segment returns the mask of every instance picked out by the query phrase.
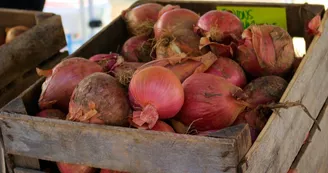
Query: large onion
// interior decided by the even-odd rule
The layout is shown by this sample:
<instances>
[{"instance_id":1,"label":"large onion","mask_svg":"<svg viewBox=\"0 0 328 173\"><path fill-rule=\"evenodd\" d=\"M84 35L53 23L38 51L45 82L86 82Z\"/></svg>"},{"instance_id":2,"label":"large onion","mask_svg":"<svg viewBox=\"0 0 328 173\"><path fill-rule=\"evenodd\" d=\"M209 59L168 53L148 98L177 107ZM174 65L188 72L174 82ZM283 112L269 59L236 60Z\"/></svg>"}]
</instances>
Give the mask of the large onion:
<instances>
[{"instance_id":1,"label":"large onion","mask_svg":"<svg viewBox=\"0 0 328 173\"><path fill-rule=\"evenodd\" d=\"M59 109L64 112L67 112L68 108L68 104L71 96L74 89L81 80L87 76L95 72L101 72L103 68L96 63L83 58L73 58L67 59L58 64L54 67L50 76L48 76L42 86L42 91L41 95L39 99L39 108L44 109L54 107Z\"/></svg>"},{"instance_id":2,"label":"large onion","mask_svg":"<svg viewBox=\"0 0 328 173\"><path fill-rule=\"evenodd\" d=\"M72 95L69 105L69 113L67 116L68 120L83 122L102 124L107 124L112 125L123 126L128 124L128 120L129 106L127 96L123 89L117 81L111 76L107 74L98 72L88 76L81 81L75 89Z\"/></svg>"},{"instance_id":3,"label":"large onion","mask_svg":"<svg viewBox=\"0 0 328 173\"><path fill-rule=\"evenodd\" d=\"M129 88L129 92L130 100L135 109L133 113L133 122L139 126L147 124L149 129L153 128L156 123L158 119L166 119L174 117L178 113L182 106L184 101L184 95L182 85L178 78L176 77L174 73L167 69L163 67L157 66L146 68L134 74L130 83Z\"/></svg>"},{"instance_id":4,"label":"large onion","mask_svg":"<svg viewBox=\"0 0 328 173\"><path fill-rule=\"evenodd\" d=\"M201 55L199 48L199 44L200 38L197 34L193 32L193 27L197 22L200 16L190 10L186 9L174 9L164 13L158 20L154 26L154 30L155 38L157 42L156 47L156 55L157 59L167 58L173 56L177 54L183 53L187 54L191 56L197 56Z\"/></svg>"},{"instance_id":5,"label":"large onion","mask_svg":"<svg viewBox=\"0 0 328 173\"><path fill-rule=\"evenodd\" d=\"M130 33L134 35L149 35L152 31L154 25L158 18L159 11L163 8L163 6L159 4L155 3L147 3L135 7L131 9L126 10L122 12L122 16L125 21L126 21L127 27Z\"/></svg>"},{"instance_id":6,"label":"large onion","mask_svg":"<svg viewBox=\"0 0 328 173\"><path fill-rule=\"evenodd\" d=\"M236 62L231 59L223 57L219 57L215 62L206 72L207 73L215 75L222 77L226 79L233 84L239 87L243 88L246 84L246 77L244 72L242 68Z\"/></svg>"},{"instance_id":7,"label":"large onion","mask_svg":"<svg viewBox=\"0 0 328 173\"><path fill-rule=\"evenodd\" d=\"M213 41L226 43L230 43L232 39L233 40L239 39L243 31L243 25L239 18L235 15L232 13L225 11L211 10L201 16L197 24L196 30L197 30L204 36L211 39Z\"/></svg>"},{"instance_id":8,"label":"large onion","mask_svg":"<svg viewBox=\"0 0 328 173\"><path fill-rule=\"evenodd\" d=\"M188 126L190 125L199 131L218 130L230 126L234 122L237 117L245 108L247 104L242 101L238 99L243 92L240 88L232 84L225 79L211 74L202 73L198 73L192 75L183 82L183 86L185 93L185 101L183 106L178 116L182 123Z\"/></svg>"},{"instance_id":9,"label":"large onion","mask_svg":"<svg viewBox=\"0 0 328 173\"><path fill-rule=\"evenodd\" d=\"M294 61L294 52L292 39L288 33L288 32L277 26L271 25L251 25L243 32L242 36L244 40L244 43L238 47L237 58L243 68L249 73L254 76L274 75L283 76L290 71Z\"/></svg>"}]
</instances>

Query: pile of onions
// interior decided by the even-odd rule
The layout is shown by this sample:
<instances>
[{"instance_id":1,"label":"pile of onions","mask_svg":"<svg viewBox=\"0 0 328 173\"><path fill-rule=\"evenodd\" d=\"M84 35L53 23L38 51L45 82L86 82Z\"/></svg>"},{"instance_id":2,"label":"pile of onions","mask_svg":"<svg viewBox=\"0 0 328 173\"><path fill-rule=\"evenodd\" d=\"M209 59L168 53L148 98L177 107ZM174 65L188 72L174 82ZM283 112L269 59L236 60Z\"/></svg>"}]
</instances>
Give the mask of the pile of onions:
<instances>
[{"instance_id":1,"label":"pile of onions","mask_svg":"<svg viewBox=\"0 0 328 173\"><path fill-rule=\"evenodd\" d=\"M183 53L187 54L191 56L197 56L201 55L199 48L199 44L200 38L197 34L193 32L193 27L197 22L200 16L194 12L190 10L181 8L176 8L178 9L173 9L166 12L159 18L154 27L154 33L156 42L157 40L156 47L156 55L157 59L167 58L178 54Z\"/></svg>"},{"instance_id":2,"label":"pile of onions","mask_svg":"<svg viewBox=\"0 0 328 173\"><path fill-rule=\"evenodd\" d=\"M126 61L131 62L148 62L155 58L156 56L155 52L152 52L153 44L152 46L152 41L146 36L140 35L142 36L135 36L128 39L124 44L122 48L122 55Z\"/></svg>"},{"instance_id":3,"label":"pile of onions","mask_svg":"<svg viewBox=\"0 0 328 173\"><path fill-rule=\"evenodd\" d=\"M156 60L150 62L143 65L137 69L136 73L141 70L148 67L155 66L161 66L171 70L178 78L182 83L187 77L188 77L194 73L199 73L204 72L212 66L213 64L217 59L217 58L213 53L209 52L208 53L201 56L195 57L190 57L183 55L179 55L164 59Z\"/></svg>"},{"instance_id":4,"label":"pile of onions","mask_svg":"<svg viewBox=\"0 0 328 173\"><path fill-rule=\"evenodd\" d=\"M9 43L10 42L20 35L21 34L27 31L29 28L25 26L16 26L14 27L13 27L7 30L6 32L6 36L5 43Z\"/></svg>"},{"instance_id":5,"label":"pile of onions","mask_svg":"<svg viewBox=\"0 0 328 173\"><path fill-rule=\"evenodd\" d=\"M41 109L52 108L52 107L57 108L64 112L67 112L68 108L69 101L74 89L80 81L89 75L95 72L99 72L103 71L101 66L96 63L83 58L74 57L76 58L70 58L63 61L55 66L52 70L50 76L48 76L42 86L42 91L39 100L39 106Z\"/></svg>"},{"instance_id":6,"label":"pile of onions","mask_svg":"<svg viewBox=\"0 0 328 173\"><path fill-rule=\"evenodd\" d=\"M122 16L125 21L126 21L129 32L134 35L147 35L151 34L153 27L155 23L158 19L158 16L160 11L163 7L162 5L155 3L147 3L135 7L131 9L126 10L122 12Z\"/></svg>"},{"instance_id":7,"label":"pile of onions","mask_svg":"<svg viewBox=\"0 0 328 173\"><path fill-rule=\"evenodd\" d=\"M147 125L149 129L152 129L155 125L158 119L166 119L174 117L178 113L182 106L184 101L184 94L182 85L180 81L173 72L163 67L157 66L153 66L144 69L134 74L130 83L129 88L129 94L130 100L134 108L133 117L133 122L139 126Z\"/></svg>"},{"instance_id":8,"label":"pile of onions","mask_svg":"<svg viewBox=\"0 0 328 173\"><path fill-rule=\"evenodd\" d=\"M246 84L247 82L245 74L242 68L236 62L231 59L223 57L219 57L215 62L205 73L207 73L219 76L224 78L233 84L239 87L243 88Z\"/></svg>"},{"instance_id":9,"label":"pile of onions","mask_svg":"<svg viewBox=\"0 0 328 173\"><path fill-rule=\"evenodd\" d=\"M73 93L71 99L69 103L69 114L67 115L67 119L73 121L101 124L105 124L119 126L124 126L128 124L128 120L129 106L127 96L124 90L118 82L111 76L107 74L103 73L97 72L85 78L78 84Z\"/></svg>"},{"instance_id":10,"label":"pile of onions","mask_svg":"<svg viewBox=\"0 0 328 173\"><path fill-rule=\"evenodd\" d=\"M247 104L238 98L243 93L242 89L234 85L225 79L211 74L202 73L198 73L192 75L183 82L183 86L185 94L185 101L183 106L178 116L178 117L183 124L194 127L197 131L218 130L230 126L235 120L240 113L245 109Z\"/></svg>"},{"instance_id":11,"label":"pile of onions","mask_svg":"<svg viewBox=\"0 0 328 173\"><path fill-rule=\"evenodd\" d=\"M281 28L277 26L271 25L251 25L243 32L242 37L244 39L244 43L238 47L237 59L243 68L249 73L253 76L258 77L258 76L273 75L283 76L290 71L294 61L294 52L292 39L288 32Z\"/></svg>"},{"instance_id":12,"label":"pile of onions","mask_svg":"<svg viewBox=\"0 0 328 173\"><path fill-rule=\"evenodd\" d=\"M72 164L65 163L61 162L57 162L57 166L60 172L61 173L96 173L97 169L90 167L82 165Z\"/></svg>"}]
</instances>

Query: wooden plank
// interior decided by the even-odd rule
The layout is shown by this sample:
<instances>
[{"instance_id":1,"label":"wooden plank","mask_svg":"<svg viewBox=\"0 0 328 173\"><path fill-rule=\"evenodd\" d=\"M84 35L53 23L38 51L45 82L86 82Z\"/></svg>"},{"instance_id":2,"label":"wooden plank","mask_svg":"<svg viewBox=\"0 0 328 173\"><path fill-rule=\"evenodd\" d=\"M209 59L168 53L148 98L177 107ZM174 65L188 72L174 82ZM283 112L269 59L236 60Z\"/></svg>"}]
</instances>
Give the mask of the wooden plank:
<instances>
[{"instance_id":1,"label":"wooden plank","mask_svg":"<svg viewBox=\"0 0 328 173\"><path fill-rule=\"evenodd\" d=\"M313 121L299 108L295 107L284 110L279 110L280 116L273 114L257 139L245 157L245 162L241 164L242 172L265 172L270 173L287 172L303 143L304 137L313 125ZM281 99L282 102L287 101L296 101L301 100L304 105L308 108L313 117L317 117L328 95L328 82L327 78L328 56L327 41L328 43L328 12L326 12L320 29L322 33L320 37L316 36L313 41L304 59Z\"/></svg>"},{"instance_id":2,"label":"wooden plank","mask_svg":"<svg viewBox=\"0 0 328 173\"><path fill-rule=\"evenodd\" d=\"M0 90L0 108L16 97L22 92L34 83L41 77L37 75L35 68L32 69L16 79ZM57 64L64 58L68 56L68 55L67 51L63 53L59 53L44 62L40 65L39 64L39 68L44 69L49 69L53 67Z\"/></svg>"},{"instance_id":3,"label":"wooden plank","mask_svg":"<svg viewBox=\"0 0 328 173\"><path fill-rule=\"evenodd\" d=\"M22 168L17 167L19 168L15 168L14 171L14 173L44 173L46 172L34 170L30 169Z\"/></svg>"},{"instance_id":4,"label":"wooden plank","mask_svg":"<svg viewBox=\"0 0 328 173\"><path fill-rule=\"evenodd\" d=\"M235 133L237 136L230 138L216 138L150 131L127 128L88 124L28 116L20 114L9 114L2 111L1 116L1 127L5 145L5 151L10 154L26 156L46 160L81 164L99 168L106 168L137 173L152 172L163 173L161 172L179 173L183 172L194 173L203 172L214 173L224 173L222 172L234 173L238 172L236 166L239 162L250 146L250 134L248 126L244 124L243 128L237 128L241 132ZM238 144L243 145L240 149ZM248 140L243 136L247 136Z\"/></svg>"},{"instance_id":5,"label":"wooden plank","mask_svg":"<svg viewBox=\"0 0 328 173\"><path fill-rule=\"evenodd\" d=\"M319 115L318 118L319 123L321 128L322 128L322 132L318 131L316 127L312 127L308 140L311 141L303 145L292 166L292 168L296 168L297 172L298 173L318 173L322 172L323 173L327 172L328 168L327 159L328 161L328 136L326 132L328 131L328 98L326 102L326 103Z\"/></svg>"},{"instance_id":6,"label":"wooden plank","mask_svg":"<svg viewBox=\"0 0 328 173\"><path fill-rule=\"evenodd\" d=\"M55 54L62 48L66 45L65 35L62 27L61 20L60 16L53 16L36 26L30 29L16 39L9 43L4 45L0 46L0 77L2 80L0 84L0 89L7 85L15 79L28 71L33 68L35 68L36 64L40 64L41 62Z\"/></svg>"}]
</instances>

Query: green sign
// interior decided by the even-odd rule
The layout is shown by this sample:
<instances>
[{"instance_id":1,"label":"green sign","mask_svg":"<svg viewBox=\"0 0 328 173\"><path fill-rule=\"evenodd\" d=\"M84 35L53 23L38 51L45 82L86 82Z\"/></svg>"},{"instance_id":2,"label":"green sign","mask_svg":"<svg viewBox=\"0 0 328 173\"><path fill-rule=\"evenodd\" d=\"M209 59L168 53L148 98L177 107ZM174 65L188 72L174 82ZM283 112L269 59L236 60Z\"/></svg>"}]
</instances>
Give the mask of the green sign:
<instances>
[{"instance_id":1,"label":"green sign","mask_svg":"<svg viewBox=\"0 0 328 173\"><path fill-rule=\"evenodd\" d=\"M225 10L230 11L234 14L240 18L244 25L244 28L246 28L252 24L271 24L279 26L287 30L286 12L286 8L274 7L251 7L231 6L217 6L217 10Z\"/></svg>"}]
</instances>

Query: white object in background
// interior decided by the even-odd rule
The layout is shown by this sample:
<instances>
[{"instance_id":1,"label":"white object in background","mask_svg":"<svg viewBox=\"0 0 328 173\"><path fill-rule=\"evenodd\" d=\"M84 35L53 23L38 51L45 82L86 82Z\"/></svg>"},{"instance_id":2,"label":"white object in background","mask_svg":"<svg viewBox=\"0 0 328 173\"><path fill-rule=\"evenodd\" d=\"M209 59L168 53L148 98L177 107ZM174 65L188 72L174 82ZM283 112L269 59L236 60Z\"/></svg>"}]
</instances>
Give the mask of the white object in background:
<instances>
[{"instance_id":1,"label":"white object in background","mask_svg":"<svg viewBox=\"0 0 328 173\"><path fill-rule=\"evenodd\" d=\"M306 53L306 43L303 37L293 37L293 44L296 57L303 57Z\"/></svg>"}]
</instances>

